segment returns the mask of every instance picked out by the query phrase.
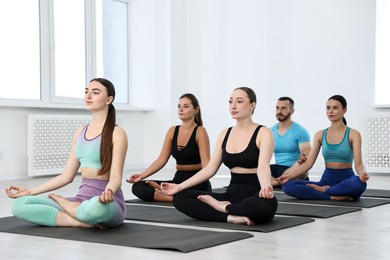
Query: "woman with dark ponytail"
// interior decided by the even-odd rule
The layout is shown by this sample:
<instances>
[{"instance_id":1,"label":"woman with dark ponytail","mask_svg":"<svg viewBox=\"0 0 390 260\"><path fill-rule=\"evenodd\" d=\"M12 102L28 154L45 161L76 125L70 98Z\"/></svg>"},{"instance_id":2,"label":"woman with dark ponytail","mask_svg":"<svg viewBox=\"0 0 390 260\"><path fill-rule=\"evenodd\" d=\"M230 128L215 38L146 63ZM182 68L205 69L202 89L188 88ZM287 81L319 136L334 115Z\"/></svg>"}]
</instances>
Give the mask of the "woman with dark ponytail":
<instances>
[{"instance_id":1,"label":"woman with dark ponytail","mask_svg":"<svg viewBox=\"0 0 390 260\"><path fill-rule=\"evenodd\" d=\"M102 229L117 226L123 223L126 211L124 198L121 188L124 164L127 150L127 136L125 131L116 124L116 114L113 102L115 98L115 88L109 80L102 78L96 78L91 80L85 90L84 98L86 109L93 113L90 123L78 129L75 133L69 157L64 172L43 184L31 189L12 186L6 189L7 195L11 198L16 198L12 207L13 214L17 217L40 225L49 226L82 227L97 227ZM82 178L82 182L77 195L71 198L65 198L55 194L50 194L46 197L35 195L55 190L65 186L73 181L80 168Z\"/></svg>"},{"instance_id":2,"label":"woman with dark ponytail","mask_svg":"<svg viewBox=\"0 0 390 260\"><path fill-rule=\"evenodd\" d=\"M361 194L365 191L369 177L362 162L361 139L361 135L357 130L347 127L347 123L344 116L347 111L347 103L344 97L340 95L334 95L328 99L326 106L326 114L331 123L330 127L316 132L313 142L313 148L308 157L306 162L296 168L293 174L299 174L307 171L313 166L321 148L321 146L326 168L319 182L296 180L290 180L286 178L280 179L283 184L283 191L288 195L302 199L335 200L350 200L356 201L360 199ZM357 177L352 169L353 160L357 174Z\"/></svg>"},{"instance_id":3,"label":"woman with dark ponytail","mask_svg":"<svg viewBox=\"0 0 390 260\"><path fill-rule=\"evenodd\" d=\"M139 198L146 201L153 201L172 202L172 196L166 195L156 191L160 186L161 182L181 183L194 175L200 170L207 165L210 159L210 148L208 135L203 125L199 103L196 97L190 93L186 93L179 98L178 109L178 118L182 121L181 125L177 125L170 127L166 135L162 149L158 158L147 168L139 174L134 174L126 181L133 183L132 190L133 194ZM154 180L144 180L162 169L168 161L171 155L176 159L176 172L173 179L168 181ZM190 188L196 190L211 191L211 185L208 180Z\"/></svg>"}]
</instances>

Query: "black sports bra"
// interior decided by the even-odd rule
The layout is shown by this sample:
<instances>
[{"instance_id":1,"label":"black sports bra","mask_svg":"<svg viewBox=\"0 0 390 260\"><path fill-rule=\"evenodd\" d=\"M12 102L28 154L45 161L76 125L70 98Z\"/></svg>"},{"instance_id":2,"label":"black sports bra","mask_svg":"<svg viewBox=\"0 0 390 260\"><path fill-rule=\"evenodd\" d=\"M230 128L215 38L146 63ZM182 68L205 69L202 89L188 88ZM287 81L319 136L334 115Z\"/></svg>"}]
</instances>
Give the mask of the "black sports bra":
<instances>
[{"instance_id":1,"label":"black sports bra","mask_svg":"<svg viewBox=\"0 0 390 260\"><path fill-rule=\"evenodd\" d=\"M232 127L229 128L224 138L222 145L222 162L230 169L237 167L247 168L248 169L253 168L257 168L258 164L258 160L260 151L256 144L257 135L262 125L259 125L255 130L252 136L246 149L239 153L228 153L226 150L226 144L231 131Z\"/></svg>"},{"instance_id":2,"label":"black sports bra","mask_svg":"<svg viewBox=\"0 0 390 260\"><path fill-rule=\"evenodd\" d=\"M195 127L188 142L185 147L182 148L184 149L179 150L177 145L177 141L179 129L180 126L176 126L172 141L172 145L171 152L172 156L176 159L176 163L179 165L188 165L197 164L201 163L199 148L196 142L196 134L198 127L198 126Z\"/></svg>"}]
</instances>

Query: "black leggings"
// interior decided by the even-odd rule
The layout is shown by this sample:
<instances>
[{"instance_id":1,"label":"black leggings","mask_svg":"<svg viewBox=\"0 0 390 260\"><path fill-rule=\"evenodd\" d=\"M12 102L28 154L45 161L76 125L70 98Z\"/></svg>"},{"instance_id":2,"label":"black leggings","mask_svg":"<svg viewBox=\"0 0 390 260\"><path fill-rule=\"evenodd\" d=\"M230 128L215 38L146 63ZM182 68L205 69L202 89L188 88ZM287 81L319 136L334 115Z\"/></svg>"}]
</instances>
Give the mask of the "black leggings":
<instances>
[{"instance_id":1,"label":"black leggings","mask_svg":"<svg viewBox=\"0 0 390 260\"><path fill-rule=\"evenodd\" d=\"M140 181L138 182L133 184L132 187L132 191L134 195L143 200L148 201L154 201L154 199L155 189L144 182L146 181ZM161 181L163 180L150 180L160 184L161 182L174 183L178 184L182 182L183 182L191 177L197 173L199 171L177 171L174 176L173 180ZM212 188L211 187L211 183L208 181L206 181L202 183L193 187L190 188L193 190L198 190L202 191L211 192Z\"/></svg>"},{"instance_id":2,"label":"black leggings","mask_svg":"<svg viewBox=\"0 0 390 260\"><path fill-rule=\"evenodd\" d=\"M276 197L270 199L260 198L259 195L260 185L256 174L238 174L232 173L232 179L225 193L219 193L205 192L190 190L185 190L180 192L174 196L173 203L176 208L183 213L193 218L201 220L224 222L227 222L228 215L245 216L249 218L256 223L265 223L270 221L273 219L277 209L278 203ZM228 201L232 203L226 207L226 214L218 211L209 205L197 199L198 195L205 195L207 194L220 201Z\"/></svg>"}]
</instances>

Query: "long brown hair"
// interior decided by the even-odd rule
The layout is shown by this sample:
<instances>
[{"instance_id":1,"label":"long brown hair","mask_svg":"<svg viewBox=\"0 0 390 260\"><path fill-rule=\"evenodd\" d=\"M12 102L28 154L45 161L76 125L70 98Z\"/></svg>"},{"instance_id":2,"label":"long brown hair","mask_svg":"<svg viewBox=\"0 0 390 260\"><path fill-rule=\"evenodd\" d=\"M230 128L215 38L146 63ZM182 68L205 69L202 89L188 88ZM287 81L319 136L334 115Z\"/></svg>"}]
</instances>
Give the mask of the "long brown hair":
<instances>
[{"instance_id":1,"label":"long brown hair","mask_svg":"<svg viewBox=\"0 0 390 260\"><path fill-rule=\"evenodd\" d=\"M113 98L111 102L108 106L108 112L107 117L105 123L103 127L101 138L100 153L101 169L99 171L98 175L103 175L109 173L111 167L113 150L113 141L112 143L113 136L113 132L116 125L116 112L115 108L113 104L115 97L115 88L113 84L109 80L102 78L93 78L90 82L96 81L103 85L106 88L108 96Z\"/></svg>"},{"instance_id":2,"label":"long brown hair","mask_svg":"<svg viewBox=\"0 0 390 260\"><path fill-rule=\"evenodd\" d=\"M198 99L191 93L187 93L180 96L179 100L183 98L188 98L191 102L194 108L199 110L198 111L195 115L194 120L194 121L197 125L202 126L203 126L202 116L201 115L201 111Z\"/></svg>"}]
</instances>

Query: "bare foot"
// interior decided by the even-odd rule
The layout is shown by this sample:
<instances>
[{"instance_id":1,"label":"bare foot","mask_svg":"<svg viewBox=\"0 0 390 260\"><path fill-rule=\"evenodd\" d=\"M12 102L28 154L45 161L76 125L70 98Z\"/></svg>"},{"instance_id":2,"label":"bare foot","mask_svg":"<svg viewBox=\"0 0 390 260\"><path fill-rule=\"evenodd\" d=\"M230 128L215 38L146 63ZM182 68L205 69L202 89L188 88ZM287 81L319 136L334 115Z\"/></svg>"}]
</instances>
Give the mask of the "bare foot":
<instances>
[{"instance_id":1,"label":"bare foot","mask_svg":"<svg viewBox=\"0 0 390 260\"><path fill-rule=\"evenodd\" d=\"M352 197L348 196L340 195L336 195L338 196L331 196L331 200L340 201L351 201L353 200Z\"/></svg>"},{"instance_id":2,"label":"bare foot","mask_svg":"<svg viewBox=\"0 0 390 260\"><path fill-rule=\"evenodd\" d=\"M167 195L165 195L158 191L155 191L154 194L153 200L157 202L172 202L173 200L173 196Z\"/></svg>"},{"instance_id":3,"label":"bare foot","mask_svg":"<svg viewBox=\"0 0 390 260\"><path fill-rule=\"evenodd\" d=\"M74 227L89 228L93 228L96 226L91 225L76 219L67 214L66 212L58 211L58 213L56 217L56 221L55 225L58 227Z\"/></svg>"},{"instance_id":4,"label":"bare foot","mask_svg":"<svg viewBox=\"0 0 390 260\"><path fill-rule=\"evenodd\" d=\"M76 202L70 201L66 199L61 196L52 193L47 196L52 199L58 203L64 211L66 213L69 215L74 218L76 217L76 209L80 204L80 202Z\"/></svg>"},{"instance_id":5,"label":"bare foot","mask_svg":"<svg viewBox=\"0 0 390 260\"><path fill-rule=\"evenodd\" d=\"M228 201L219 201L212 197L213 196L207 195L199 195L197 199L209 205L218 211L223 212L221 213L226 213L226 206L232 204Z\"/></svg>"},{"instance_id":6,"label":"bare foot","mask_svg":"<svg viewBox=\"0 0 390 260\"><path fill-rule=\"evenodd\" d=\"M227 219L227 221L228 223L239 224L254 225L254 222L250 219L247 217L241 216L229 215Z\"/></svg>"},{"instance_id":7,"label":"bare foot","mask_svg":"<svg viewBox=\"0 0 390 260\"><path fill-rule=\"evenodd\" d=\"M328 185L323 186L319 186L315 184L306 184L306 186L307 186L314 189L315 190L316 190L320 192L324 192L329 188L331 187Z\"/></svg>"}]
</instances>

